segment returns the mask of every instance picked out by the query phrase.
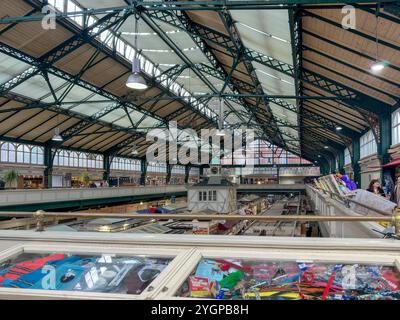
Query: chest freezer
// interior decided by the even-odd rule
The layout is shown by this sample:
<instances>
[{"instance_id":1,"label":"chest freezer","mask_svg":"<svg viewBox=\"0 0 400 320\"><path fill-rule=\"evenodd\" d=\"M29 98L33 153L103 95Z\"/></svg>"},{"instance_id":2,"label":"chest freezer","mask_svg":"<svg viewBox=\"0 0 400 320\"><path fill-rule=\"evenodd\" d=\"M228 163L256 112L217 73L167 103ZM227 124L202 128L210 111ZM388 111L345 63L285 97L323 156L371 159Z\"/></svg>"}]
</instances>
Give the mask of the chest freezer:
<instances>
[{"instance_id":1,"label":"chest freezer","mask_svg":"<svg viewBox=\"0 0 400 320\"><path fill-rule=\"evenodd\" d=\"M19 241L19 243L0 252L0 299L175 299L260 300L395 300L400 299L400 242L392 239L319 239L305 238L228 236L208 235L204 236L188 235L150 234L76 233L60 232L0 231L0 249L5 242Z\"/></svg>"}]
</instances>

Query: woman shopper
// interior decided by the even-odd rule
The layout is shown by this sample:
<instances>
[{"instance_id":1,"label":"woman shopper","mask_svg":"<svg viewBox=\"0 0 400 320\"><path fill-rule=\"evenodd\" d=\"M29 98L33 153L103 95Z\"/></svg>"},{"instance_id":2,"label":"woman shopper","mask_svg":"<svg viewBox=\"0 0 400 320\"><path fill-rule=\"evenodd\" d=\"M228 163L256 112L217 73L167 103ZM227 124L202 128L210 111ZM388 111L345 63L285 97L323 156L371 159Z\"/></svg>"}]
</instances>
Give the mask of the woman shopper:
<instances>
[{"instance_id":1,"label":"woman shopper","mask_svg":"<svg viewBox=\"0 0 400 320\"><path fill-rule=\"evenodd\" d=\"M387 198L387 197L384 192L382 188L381 187L380 183L377 179L373 179L370 183L368 188L367 191L371 192L377 195L379 195L383 197Z\"/></svg>"}]
</instances>

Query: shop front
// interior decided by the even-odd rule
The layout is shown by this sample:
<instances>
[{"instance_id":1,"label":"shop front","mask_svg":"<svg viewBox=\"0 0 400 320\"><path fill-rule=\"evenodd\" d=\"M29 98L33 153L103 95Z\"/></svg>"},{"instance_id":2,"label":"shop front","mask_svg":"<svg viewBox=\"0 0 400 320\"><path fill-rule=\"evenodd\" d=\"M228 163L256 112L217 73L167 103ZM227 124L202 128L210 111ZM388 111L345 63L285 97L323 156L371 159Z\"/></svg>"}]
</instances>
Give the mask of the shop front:
<instances>
[{"instance_id":1,"label":"shop front","mask_svg":"<svg viewBox=\"0 0 400 320\"><path fill-rule=\"evenodd\" d=\"M0 178L3 179L6 174L11 170L15 170L17 175L17 179L9 185L6 185L6 188L27 189L39 189L44 187L43 182L43 178L44 166L22 166L15 164L11 165L3 164L0 170Z\"/></svg>"},{"instance_id":2,"label":"shop front","mask_svg":"<svg viewBox=\"0 0 400 320\"><path fill-rule=\"evenodd\" d=\"M103 171L95 170L78 170L75 168L67 169L61 168L57 168L53 170L52 179L52 188L77 188L94 186L99 187L103 181Z\"/></svg>"},{"instance_id":3,"label":"shop front","mask_svg":"<svg viewBox=\"0 0 400 320\"><path fill-rule=\"evenodd\" d=\"M173 175L171 176L170 183L168 184L175 185L181 185L185 183L185 175L179 174L175 175Z\"/></svg>"},{"instance_id":4,"label":"shop front","mask_svg":"<svg viewBox=\"0 0 400 320\"><path fill-rule=\"evenodd\" d=\"M112 171L110 176L109 183L110 187L130 187L139 186L140 184L140 173L138 172L127 174L127 172L120 172Z\"/></svg>"},{"instance_id":5,"label":"shop front","mask_svg":"<svg viewBox=\"0 0 400 320\"><path fill-rule=\"evenodd\" d=\"M161 186L166 184L166 174L162 173L148 173L146 179L146 185L153 186Z\"/></svg>"},{"instance_id":6,"label":"shop front","mask_svg":"<svg viewBox=\"0 0 400 320\"><path fill-rule=\"evenodd\" d=\"M250 176L244 176L242 179L243 184L256 184L260 185L267 184L277 184L278 182L278 176L276 175L252 175Z\"/></svg>"}]
</instances>

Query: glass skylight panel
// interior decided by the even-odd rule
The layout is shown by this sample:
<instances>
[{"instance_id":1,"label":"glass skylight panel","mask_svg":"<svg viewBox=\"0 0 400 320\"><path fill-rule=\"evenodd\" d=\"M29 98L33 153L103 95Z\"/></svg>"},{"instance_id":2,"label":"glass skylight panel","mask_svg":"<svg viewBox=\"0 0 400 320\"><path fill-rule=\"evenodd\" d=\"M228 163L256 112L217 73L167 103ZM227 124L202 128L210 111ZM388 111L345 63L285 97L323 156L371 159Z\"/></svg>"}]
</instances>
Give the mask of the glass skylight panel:
<instances>
[{"instance_id":1,"label":"glass skylight panel","mask_svg":"<svg viewBox=\"0 0 400 320\"><path fill-rule=\"evenodd\" d=\"M162 124L161 121L155 119L150 117L146 117L140 124L138 127L141 128L145 128L154 127Z\"/></svg>"},{"instance_id":2,"label":"glass skylight panel","mask_svg":"<svg viewBox=\"0 0 400 320\"><path fill-rule=\"evenodd\" d=\"M88 103L86 104L84 103L71 107L71 110L75 112L78 112L85 115L91 116L107 107L112 103L110 102L107 102L103 103L98 103L92 104L94 103Z\"/></svg>"},{"instance_id":3,"label":"glass skylight panel","mask_svg":"<svg viewBox=\"0 0 400 320\"><path fill-rule=\"evenodd\" d=\"M119 31L124 33L123 37L125 41L119 38L109 30L102 32L98 37L99 40L105 42L106 45L115 50L131 62L135 54L135 50L126 40L125 36L134 36L129 34L133 29L133 21L131 29L129 18ZM175 39L177 43L181 44L178 39L184 39L186 46L182 48L189 57L195 61L207 63L208 61L187 34L167 24L157 21L157 24L171 37ZM150 60L141 55L142 66L143 70L151 76L161 73ZM187 90L178 84L168 84L168 88L177 95L187 95ZM140 29L143 34L143 38L148 33L150 37L154 33L146 24L143 20L139 20ZM198 104L197 108L207 116L215 118L216 114L203 104ZM171 61L161 61L164 59L154 59L152 60L160 61L167 65L173 65L183 63L175 54L175 58ZM62 2L53 0L49 2L60 11L65 11L63 0ZM80 11L84 9L76 3L70 0L66 0L72 3L68 3L69 7L75 9L72 11ZM91 3L81 0L81 5L86 5L91 7L95 6L102 7L101 2ZM99 17L89 17L89 25L92 25ZM164 57L170 57L174 55L166 55L163 53ZM79 24L80 20L72 19ZM94 28L93 33L96 33L96 28ZM194 99L189 99L193 102L197 100ZM153 56L156 53L152 52Z\"/></svg>"},{"instance_id":4,"label":"glass skylight panel","mask_svg":"<svg viewBox=\"0 0 400 320\"><path fill-rule=\"evenodd\" d=\"M38 100L50 92L49 86L47 84L45 80L42 76L38 75L26 80L16 87L11 90L12 92L20 95L25 96L29 93L29 97L33 99ZM54 99L51 100L54 101Z\"/></svg>"},{"instance_id":5,"label":"glass skylight panel","mask_svg":"<svg viewBox=\"0 0 400 320\"><path fill-rule=\"evenodd\" d=\"M114 122L114 124L122 127L128 128L132 126L131 122L130 121L127 116L125 117L124 117Z\"/></svg>"},{"instance_id":6,"label":"glass skylight panel","mask_svg":"<svg viewBox=\"0 0 400 320\"><path fill-rule=\"evenodd\" d=\"M5 54L0 54L0 83L4 83L16 77L24 72L30 68L30 65L23 62L17 59L11 57Z\"/></svg>"},{"instance_id":7,"label":"glass skylight panel","mask_svg":"<svg viewBox=\"0 0 400 320\"><path fill-rule=\"evenodd\" d=\"M83 100L105 100L106 98L102 96L93 93L93 92L82 87L77 85L75 85L64 99L64 102L75 102Z\"/></svg>"}]
</instances>

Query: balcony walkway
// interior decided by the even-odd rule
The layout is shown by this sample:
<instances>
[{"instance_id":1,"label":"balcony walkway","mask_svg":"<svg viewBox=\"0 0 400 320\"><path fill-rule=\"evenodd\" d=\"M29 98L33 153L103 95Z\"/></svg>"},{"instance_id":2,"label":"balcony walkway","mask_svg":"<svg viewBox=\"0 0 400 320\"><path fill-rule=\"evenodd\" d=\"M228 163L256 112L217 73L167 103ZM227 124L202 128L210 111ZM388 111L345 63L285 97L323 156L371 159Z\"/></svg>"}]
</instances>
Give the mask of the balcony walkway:
<instances>
[{"instance_id":1,"label":"balcony walkway","mask_svg":"<svg viewBox=\"0 0 400 320\"><path fill-rule=\"evenodd\" d=\"M57 209L64 209L98 205L110 205L118 203L123 203L135 201L142 201L162 199L173 196L186 196L187 190L185 185L170 185L166 186L145 186L127 187L95 188L76 188L17 190L0 190L0 211L29 211ZM294 192L305 192L305 186L302 184L290 184L248 185L246 184L238 186L238 193L271 193Z\"/></svg>"}]
</instances>

